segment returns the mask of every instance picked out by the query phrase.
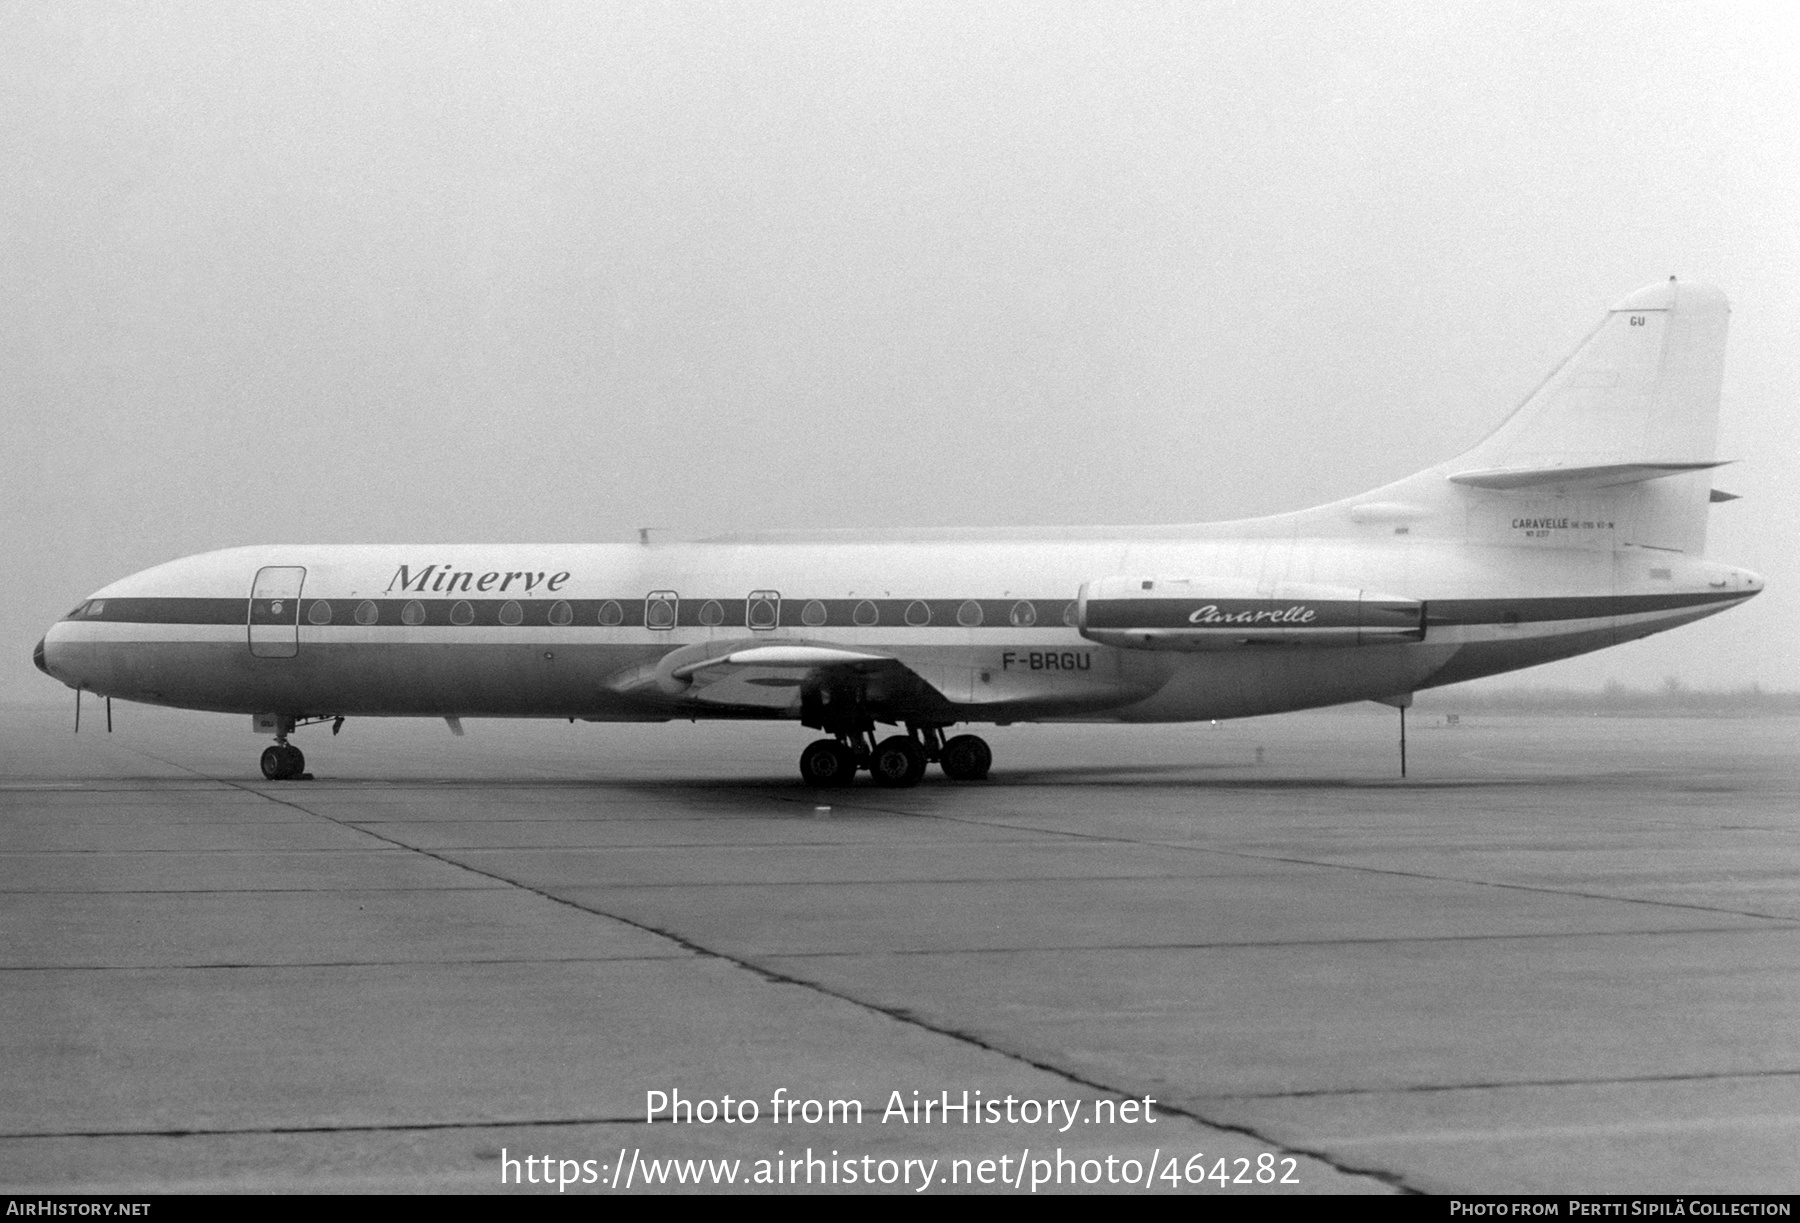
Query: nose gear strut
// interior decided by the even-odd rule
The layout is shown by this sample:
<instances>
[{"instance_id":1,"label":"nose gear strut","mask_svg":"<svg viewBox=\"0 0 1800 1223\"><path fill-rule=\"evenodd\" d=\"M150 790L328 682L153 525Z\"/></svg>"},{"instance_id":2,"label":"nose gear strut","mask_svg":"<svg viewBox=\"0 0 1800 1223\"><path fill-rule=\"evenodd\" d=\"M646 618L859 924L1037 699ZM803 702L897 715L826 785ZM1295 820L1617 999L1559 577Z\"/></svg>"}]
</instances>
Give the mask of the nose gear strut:
<instances>
[{"instance_id":1,"label":"nose gear strut","mask_svg":"<svg viewBox=\"0 0 1800 1223\"><path fill-rule=\"evenodd\" d=\"M268 780L311 780L313 776L305 771L305 758L300 749L288 742L288 736L297 726L328 720L323 718L301 720L291 716L283 715L276 718L275 744L263 750L260 760L260 769Z\"/></svg>"}]
</instances>

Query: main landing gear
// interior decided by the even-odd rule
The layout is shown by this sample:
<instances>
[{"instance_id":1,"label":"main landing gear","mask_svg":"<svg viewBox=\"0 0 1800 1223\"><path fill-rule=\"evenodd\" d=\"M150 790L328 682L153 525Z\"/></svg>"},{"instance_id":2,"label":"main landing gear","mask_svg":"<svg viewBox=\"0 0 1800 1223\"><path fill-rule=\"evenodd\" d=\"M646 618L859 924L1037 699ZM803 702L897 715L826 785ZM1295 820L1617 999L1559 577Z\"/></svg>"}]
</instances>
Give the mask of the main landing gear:
<instances>
[{"instance_id":1,"label":"main landing gear","mask_svg":"<svg viewBox=\"0 0 1800 1223\"><path fill-rule=\"evenodd\" d=\"M985 779L992 764L992 751L980 737L964 734L944 740L941 726L909 724L907 734L896 734L876 742L872 729L842 733L835 739L818 739L808 746L801 756L800 772L807 785L817 788L834 788L850 785L859 769L867 769L877 785L889 788L907 788L920 783L930 762L937 762L950 780L969 781Z\"/></svg>"}]
</instances>

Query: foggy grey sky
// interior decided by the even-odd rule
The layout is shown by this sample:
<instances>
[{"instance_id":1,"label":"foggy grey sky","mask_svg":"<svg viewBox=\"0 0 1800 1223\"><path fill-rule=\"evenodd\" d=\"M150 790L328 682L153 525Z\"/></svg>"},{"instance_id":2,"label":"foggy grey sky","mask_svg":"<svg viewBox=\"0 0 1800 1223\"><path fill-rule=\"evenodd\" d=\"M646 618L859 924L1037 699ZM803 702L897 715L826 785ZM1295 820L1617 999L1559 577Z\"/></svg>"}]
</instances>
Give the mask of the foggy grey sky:
<instances>
[{"instance_id":1,"label":"foggy grey sky","mask_svg":"<svg viewBox=\"0 0 1800 1223\"><path fill-rule=\"evenodd\" d=\"M256 541L616 541L651 523L685 537L756 526L1176 522L1272 513L1352 494L1448 457L1491 430L1619 296L1671 273L1718 283L1734 302L1720 456L1745 459L1717 481L1745 499L1715 510L1709 554L1765 572L1770 593L1708 623L1503 682L1799 686L1800 440L1800 11L1789 5L1551 4L808 5L55 3L0 8L0 417L5 458L0 700L61 701L68 693L30 668L28 650L54 618L102 583L183 554Z\"/></svg>"}]
</instances>

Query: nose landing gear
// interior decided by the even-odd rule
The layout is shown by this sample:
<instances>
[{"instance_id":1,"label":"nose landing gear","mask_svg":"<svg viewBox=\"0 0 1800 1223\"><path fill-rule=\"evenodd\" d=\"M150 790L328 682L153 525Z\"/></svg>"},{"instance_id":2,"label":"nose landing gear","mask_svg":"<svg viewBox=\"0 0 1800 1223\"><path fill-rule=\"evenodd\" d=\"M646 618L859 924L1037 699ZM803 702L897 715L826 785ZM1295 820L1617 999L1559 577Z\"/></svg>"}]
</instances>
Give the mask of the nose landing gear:
<instances>
[{"instance_id":1,"label":"nose landing gear","mask_svg":"<svg viewBox=\"0 0 1800 1223\"><path fill-rule=\"evenodd\" d=\"M333 719L325 718L302 718L291 715L259 714L253 717L253 727L261 733L274 733L275 743L263 751L260 758L260 769L268 780L311 780L313 776L305 771L306 762L303 753L289 742L288 737L297 727ZM343 721L339 717L334 724L333 731L334 735Z\"/></svg>"},{"instance_id":2,"label":"nose landing gear","mask_svg":"<svg viewBox=\"0 0 1800 1223\"><path fill-rule=\"evenodd\" d=\"M261 757L260 766L264 776L270 780L304 779L311 776L304 773L305 761L303 753L296 747L283 741L264 749Z\"/></svg>"}]
</instances>

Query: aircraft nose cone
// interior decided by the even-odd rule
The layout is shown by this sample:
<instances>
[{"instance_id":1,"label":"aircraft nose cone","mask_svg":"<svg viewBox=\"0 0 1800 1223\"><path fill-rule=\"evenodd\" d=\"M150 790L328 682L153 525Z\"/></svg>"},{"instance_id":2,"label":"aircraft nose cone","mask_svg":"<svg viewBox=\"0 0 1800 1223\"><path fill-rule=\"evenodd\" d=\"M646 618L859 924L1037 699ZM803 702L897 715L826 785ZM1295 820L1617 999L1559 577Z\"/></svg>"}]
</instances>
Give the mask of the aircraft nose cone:
<instances>
[{"instance_id":1,"label":"aircraft nose cone","mask_svg":"<svg viewBox=\"0 0 1800 1223\"><path fill-rule=\"evenodd\" d=\"M45 661L45 640L41 638L34 648L32 656L33 662L36 667L47 675L50 674Z\"/></svg>"}]
</instances>

